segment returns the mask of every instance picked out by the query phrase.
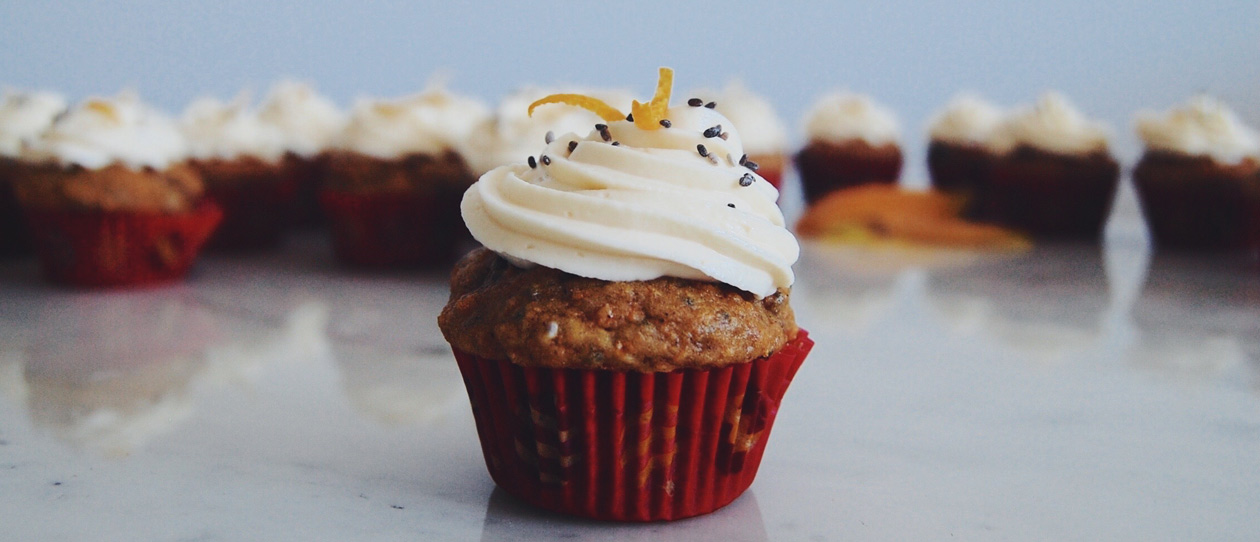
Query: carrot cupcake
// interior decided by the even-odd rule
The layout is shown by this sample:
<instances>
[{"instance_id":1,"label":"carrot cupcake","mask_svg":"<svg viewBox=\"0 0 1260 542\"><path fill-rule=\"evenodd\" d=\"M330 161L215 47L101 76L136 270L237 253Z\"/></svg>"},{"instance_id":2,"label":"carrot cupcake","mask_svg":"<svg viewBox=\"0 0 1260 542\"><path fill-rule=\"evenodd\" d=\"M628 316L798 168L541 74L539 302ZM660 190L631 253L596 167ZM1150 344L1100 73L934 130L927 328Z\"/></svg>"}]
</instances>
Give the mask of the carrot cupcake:
<instances>
[{"instance_id":1,"label":"carrot cupcake","mask_svg":"<svg viewBox=\"0 0 1260 542\"><path fill-rule=\"evenodd\" d=\"M603 120L587 135L561 134L524 164L500 167L486 174L465 194L461 210L471 232L485 247L466 256L453 272L451 297L438 322L453 348L470 396L487 466L496 483L514 496L546 509L596 518L627 521L669 520L707 513L732 501L752 482L783 393L813 342L797 326L788 299L799 248L775 202L777 190L738 161L744 153L740 135L720 112L700 106L668 106L672 72L663 68L656 96L648 104L633 103L629 115L599 101L577 95L558 95L535 102L531 109L580 105L598 113Z\"/></svg>"},{"instance_id":2,"label":"carrot cupcake","mask_svg":"<svg viewBox=\"0 0 1260 542\"><path fill-rule=\"evenodd\" d=\"M458 214L458 204L464 190L475 180L463 156L471 131L488 117L488 109L478 101L436 89L396 100L361 100L353 107L348 124L337 139L328 158L326 179L319 197L332 225L335 254L341 262L358 267L409 267L451 263L458 244L467 235Z\"/></svg>"},{"instance_id":3,"label":"carrot cupcake","mask_svg":"<svg viewBox=\"0 0 1260 542\"><path fill-rule=\"evenodd\" d=\"M345 125L347 115L330 100L303 83L292 81L283 81L274 85L259 107L258 117L263 123L275 127L280 133L284 150L283 167L286 179L294 186L296 191L289 217L296 226L313 226L323 221L317 195L327 150Z\"/></svg>"},{"instance_id":4,"label":"carrot cupcake","mask_svg":"<svg viewBox=\"0 0 1260 542\"><path fill-rule=\"evenodd\" d=\"M978 218L1025 231L1035 237L1099 241L1118 185L1119 167L1109 150L1108 129L1102 124L1085 117L1062 95L1051 92L1043 95L1035 106L1015 112L999 127L993 137L993 146L1001 155L992 168L987 189L976 194L979 201Z\"/></svg>"},{"instance_id":5,"label":"carrot cupcake","mask_svg":"<svg viewBox=\"0 0 1260 542\"><path fill-rule=\"evenodd\" d=\"M1139 114L1136 124L1137 132L1145 144L1146 150L1133 173L1135 187L1155 245L1170 249L1240 249L1257 240L1251 237L1260 229L1260 134L1243 124L1225 104L1204 95L1189 101L1186 105L1163 114L1148 112Z\"/></svg>"},{"instance_id":6,"label":"carrot cupcake","mask_svg":"<svg viewBox=\"0 0 1260 542\"><path fill-rule=\"evenodd\" d=\"M986 192L985 183L990 170L1001 154L993 148L993 137L1003 120L1004 111L977 97L964 94L951 101L929 126L928 168L932 184L935 188L964 199L964 215L971 215L983 205L976 198Z\"/></svg>"},{"instance_id":7,"label":"carrot cupcake","mask_svg":"<svg viewBox=\"0 0 1260 542\"><path fill-rule=\"evenodd\" d=\"M728 85L720 92L705 90L694 91L689 95L688 104L715 108L734 124L743 138L744 151L756 172L774 186L781 189L783 173L787 163L787 129L771 103L761 96L754 93L736 81Z\"/></svg>"},{"instance_id":8,"label":"carrot cupcake","mask_svg":"<svg viewBox=\"0 0 1260 542\"><path fill-rule=\"evenodd\" d=\"M116 97L90 99L70 110L23 153L23 162L14 184L19 202L31 225L33 241L47 277L56 282L82 286L117 286L176 280L185 275L200 249L222 217L218 208L203 198L204 190L199 175L186 165L187 145L175 123L142 103L131 93Z\"/></svg>"},{"instance_id":9,"label":"carrot cupcake","mask_svg":"<svg viewBox=\"0 0 1260 542\"><path fill-rule=\"evenodd\" d=\"M836 93L820 98L806 116L804 124L809 143L794 157L800 174L806 202L812 203L834 190L875 182L889 184L896 184L903 162L899 139L899 123L892 112L865 96L849 93Z\"/></svg>"},{"instance_id":10,"label":"carrot cupcake","mask_svg":"<svg viewBox=\"0 0 1260 542\"><path fill-rule=\"evenodd\" d=\"M285 182L282 163L285 148L281 132L274 126L261 121L256 111L252 110L244 94L229 104L213 98L198 99L188 106L180 125L189 146L190 164L201 176L205 184L207 195L223 208L224 219L210 242L210 248L232 251L251 251L275 248L280 242L283 223L280 208L292 196L293 188Z\"/></svg>"},{"instance_id":11,"label":"carrot cupcake","mask_svg":"<svg viewBox=\"0 0 1260 542\"><path fill-rule=\"evenodd\" d=\"M49 128L56 117L66 110L66 100L58 94L43 92L20 92L5 90L0 102L0 258L29 253L30 249L27 230L14 195L11 180L23 148Z\"/></svg>"}]
</instances>

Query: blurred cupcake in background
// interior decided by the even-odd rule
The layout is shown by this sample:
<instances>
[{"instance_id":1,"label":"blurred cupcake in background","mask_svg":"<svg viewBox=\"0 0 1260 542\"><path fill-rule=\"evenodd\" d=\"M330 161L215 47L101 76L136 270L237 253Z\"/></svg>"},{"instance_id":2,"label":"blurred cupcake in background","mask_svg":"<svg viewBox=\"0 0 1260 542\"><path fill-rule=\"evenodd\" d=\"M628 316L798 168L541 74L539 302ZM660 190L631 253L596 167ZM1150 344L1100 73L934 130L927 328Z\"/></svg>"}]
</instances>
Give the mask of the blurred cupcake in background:
<instances>
[{"instance_id":1,"label":"blurred cupcake in background","mask_svg":"<svg viewBox=\"0 0 1260 542\"><path fill-rule=\"evenodd\" d=\"M0 99L0 258L4 258L29 253L30 247L27 228L13 191L11 180L24 147L45 132L52 124L57 116L65 111L67 106L66 100L58 94L45 92L25 92L6 89Z\"/></svg>"},{"instance_id":2,"label":"blurred cupcake in background","mask_svg":"<svg viewBox=\"0 0 1260 542\"><path fill-rule=\"evenodd\" d=\"M182 279L222 216L218 207L204 198L204 187L198 174L186 164L187 144L175 122L141 102L135 94L124 93L114 98L90 98L59 118L47 132L25 149L13 182L19 202L31 225L32 237L46 276L56 282L80 286L123 286Z\"/></svg>"},{"instance_id":3,"label":"blurred cupcake in background","mask_svg":"<svg viewBox=\"0 0 1260 542\"><path fill-rule=\"evenodd\" d=\"M1022 230L1038 238L1099 241L1115 194L1119 179L1119 165L1110 153L1108 130L1102 123L1087 118L1059 93L1049 92L1042 96L1034 106L1021 109L1011 114L994 133L992 147L1002 155L993 166L985 189L977 195L979 203L977 218Z\"/></svg>"},{"instance_id":4,"label":"blurred cupcake in background","mask_svg":"<svg viewBox=\"0 0 1260 542\"><path fill-rule=\"evenodd\" d=\"M337 105L304 83L288 80L275 83L259 106L258 119L279 131L284 151L283 168L285 177L296 187L289 218L295 226L310 227L322 223L323 215L319 206L317 194L328 150L346 124L346 115Z\"/></svg>"},{"instance_id":5,"label":"blurred cupcake in background","mask_svg":"<svg viewBox=\"0 0 1260 542\"><path fill-rule=\"evenodd\" d=\"M993 138L1003 119L1004 113L1001 109L978 97L970 95L960 95L952 100L931 122L928 128L929 142L927 163L932 185L935 189L964 198L964 215L971 215L983 205L976 199L985 193L986 179L990 170L1001 155L993 147Z\"/></svg>"},{"instance_id":6,"label":"blurred cupcake in background","mask_svg":"<svg viewBox=\"0 0 1260 542\"><path fill-rule=\"evenodd\" d=\"M1243 123L1224 103L1206 96L1197 96L1181 107L1163 113L1143 112L1137 116L1136 130L1145 145L1145 151L1133 173L1135 187L1155 245L1164 249L1227 250L1260 245L1260 134Z\"/></svg>"},{"instance_id":7,"label":"blurred cupcake in background","mask_svg":"<svg viewBox=\"0 0 1260 542\"><path fill-rule=\"evenodd\" d=\"M416 95L391 100L361 99L353 106L348 123L337 138L328 159L328 168L320 199L332 227L335 254L340 261L351 266L376 268L430 266L453 262L458 244L468 236L458 212L463 192L475 179L465 157L471 132L489 117L488 108L481 102L440 89L432 89Z\"/></svg>"},{"instance_id":8,"label":"blurred cupcake in background","mask_svg":"<svg viewBox=\"0 0 1260 542\"><path fill-rule=\"evenodd\" d=\"M528 113L529 105L540 98L555 94L579 94L596 97L618 109L629 110L632 99L628 91L600 89L555 88L524 87L502 98L493 115L478 125L471 135L469 143L469 160L475 175L479 176L497 167L521 162L547 142L548 133L555 137L569 133L584 135L590 133L596 124L605 122L597 115L584 109L571 107L545 107L534 110L532 115Z\"/></svg>"},{"instance_id":9,"label":"blurred cupcake in background","mask_svg":"<svg viewBox=\"0 0 1260 542\"><path fill-rule=\"evenodd\" d=\"M795 160L802 182L806 203L811 203L836 190L869 183L896 184L903 162L899 139L899 123L894 113L866 96L850 93L835 93L820 98L805 117L804 125L808 139L806 146L797 153Z\"/></svg>"},{"instance_id":10,"label":"blurred cupcake in background","mask_svg":"<svg viewBox=\"0 0 1260 542\"><path fill-rule=\"evenodd\" d=\"M786 126L771 103L763 97L747 89L742 83L732 82L719 92L705 89L690 92L688 104L694 106L713 107L731 121L739 131L748 160L754 162L757 173L777 188L782 189L782 178L788 162L788 138Z\"/></svg>"}]
</instances>

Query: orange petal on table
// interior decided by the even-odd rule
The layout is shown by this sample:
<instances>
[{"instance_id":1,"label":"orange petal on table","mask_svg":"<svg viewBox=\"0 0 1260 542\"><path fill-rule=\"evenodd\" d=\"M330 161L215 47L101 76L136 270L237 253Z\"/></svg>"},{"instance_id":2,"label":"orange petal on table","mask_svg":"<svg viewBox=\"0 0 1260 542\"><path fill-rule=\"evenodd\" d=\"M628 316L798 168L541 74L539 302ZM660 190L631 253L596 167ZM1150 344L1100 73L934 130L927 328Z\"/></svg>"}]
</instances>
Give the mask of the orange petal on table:
<instances>
[{"instance_id":1,"label":"orange petal on table","mask_svg":"<svg viewBox=\"0 0 1260 542\"><path fill-rule=\"evenodd\" d=\"M624 120L626 115L599 99L579 94L553 94L542 98L530 104L527 113L530 117L537 107L543 105L561 103L583 108L595 114L607 122Z\"/></svg>"}]
</instances>

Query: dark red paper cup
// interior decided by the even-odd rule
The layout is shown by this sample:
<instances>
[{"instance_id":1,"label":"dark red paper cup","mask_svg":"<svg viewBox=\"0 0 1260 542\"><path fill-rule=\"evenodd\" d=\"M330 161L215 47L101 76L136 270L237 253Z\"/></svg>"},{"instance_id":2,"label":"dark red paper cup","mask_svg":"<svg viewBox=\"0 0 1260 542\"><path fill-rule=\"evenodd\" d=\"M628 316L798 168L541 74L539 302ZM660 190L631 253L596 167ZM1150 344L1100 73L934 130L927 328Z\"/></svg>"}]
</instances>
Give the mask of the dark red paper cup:
<instances>
[{"instance_id":1,"label":"dark red paper cup","mask_svg":"<svg viewBox=\"0 0 1260 542\"><path fill-rule=\"evenodd\" d=\"M467 234L459 213L460 194L399 193L393 192L358 193L324 189L320 194L321 204L329 219L332 230L334 253L338 260L351 266L367 268L393 268L428 267L450 264L455 260L457 245Z\"/></svg>"},{"instance_id":2,"label":"dark red paper cup","mask_svg":"<svg viewBox=\"0 0 1260 542\"><path fill-rule=\"evenodd\" d=\"M256 181L217 185L207 185L206 196L215 201L223 210L223 220L211 239L208 248L215 251L228 252L255 252L273 249L279 246L288 220L285 211L295 196L296 186L292 179L278 178L267 178Z\"/></svg>"},{"instance_id":3,"label":"dark red paper cup","mask_svg":"<svg viewBox=\"0 0 1260 542\"><path fill-rule=\"evenodd\" d=\"M129 286L172 281L184 277L204 244L222 219L222 211L213 202L204 202L192 211L176 214L154 213L54 210L29 208L25 209L35 247L46 277L53 282L72 286L95 287Z\"/></svg>"},{"instance_id":4,"label":"dark red paper cup","mask_svg":"<svg viewBox=\"0 0 1260 542\"><path fill-rule=\"evenodd\" d=\"M0 163L0 259L29 255L31 251L28 228L22 217L22 210L13 190L12 183L6 176L5 164Z\"/></svg>"},{"instance_id":5,"label":"dark red paper cup","mask_svg":"<svg viewBox=\"0 0 1260 542\"><path fill-rule=\"evenodd\" d=\"M673 520L709 513L733 501L752 484L783 395L814 343L803 329L795 339L769 357L717 369L646 373L572 369L525 368L506 361L488 360L457 350L455 354L468 392L487 467L497 486L528 503L557 512L612 521L650 521Z\"/></svg>"}]
</instances>

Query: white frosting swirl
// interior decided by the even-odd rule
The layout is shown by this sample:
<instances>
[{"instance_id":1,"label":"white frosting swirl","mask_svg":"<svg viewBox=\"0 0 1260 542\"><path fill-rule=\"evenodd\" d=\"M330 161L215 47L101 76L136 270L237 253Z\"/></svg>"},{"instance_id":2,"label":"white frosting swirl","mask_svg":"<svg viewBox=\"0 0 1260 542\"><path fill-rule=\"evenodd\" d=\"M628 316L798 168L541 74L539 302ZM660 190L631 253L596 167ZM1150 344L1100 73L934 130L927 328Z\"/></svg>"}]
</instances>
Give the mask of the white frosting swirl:
<instances>
[{"instance_id":1,"label":"white frosting swirl","mask_svg":"<svg viewBox=\"0 0 1260 542\"><path fill-rule=\"evenodd\" d=\"M466 193L462 205L463 218L478 241L516 263L544 265L581 276L613 281L648 280L664 276L723 282L762 297L793 284L792 268L800 249L775 202L779 193L768 182L737 164L743 153L742 141L728 119L710 108L682 106L667 111L672 127L645 131L626 121L609 122L609 134L620 146L605 142L597 130L584 138L564 133L543 150L536 168L520 165L500 167L482 176ZM703 131L720 124L729 138L703 137ZM700 156L696 145L704 145L711 158ZM739 180L747 174L751 184L742 187ZM581 142L571 154L568 149L571 141Z\"/></svg>"},{"instance_id":2,"label":"white frosting swirl","mask_svg":"<svg viewBox=\"0 0 1260 542\"><path fill-rule=\"evenodd\" d=\"M38 137L51 126L56 116L66 110L67 104L65 99L57 94L45 92L19 92L6 89L0 101L0 156L14 158L19 156L24 146Z\"/></svg>"},{"instance_id":3,"label":"white frosting swirl","mask_svg":"<svg viewBox=\"0 0 1260 542\"><path fill-rule=\"evenodd\" d=\"M716 110L725 115L739 131L743 139L745 151L752 155L784 154L788 141L787 129L771 103L761 96L750 91L740 81L730 83L720 92L702 89L688 93L687 98L696 97L705 102L714 102Z\"/></svg>"},{"instance_id":4,"label":"white frosting swirl","mask_svg":"<svg viewBox=\"0 0 1260 542\"><path fill-rule=\"evenodd\" d=\"M1236 164L1247 158L1260 158L1260 134L1247 126L1223 103L1208 96L1198 96L1190 100L1184 107L1170 111L1162 115L1152 112L1139 113L1135 128L1148 149L1164 151L1193 156L1206 156L1221 164Z\"/></svg>"},{"instance_id":5,"label":"white frosting swirl","mask_svg":"<svg viewBox=\"0 0 1260 542\"><path fill-rule=\"evenodd\" d=\"M1004 111L979 97L971 95L961 95L954 98L946 107L931 123L929 127L930 140L957 144L986 146L990 144L994 135L1004 119Z\"/></svg>"},{"instance_id":6,"label":"white frosting swirl","mask_svg":"<svg viewBox=\"0 0 1260 542\"><path fill-rule=\"evenodd\" d=\"M126 92L112 98L92 98L74 107L23 152L22 158L34 161L55 161L65 165L77 165L90 169L99 169L118 163L137 169L148 167L164 169L171 164L186 159L188 151L186 141L175 122L160 112L142 103L134 93Z\"/></svg>"},{"instance_id":7,"label":"white frosting swirl","mask_svg":"<svg viewBox=\"0 0 1260 542\"><path fill-rule=\"evenodd\" d=\"M826 95L819 99L805 116L805 130L809 139L841 144L854 140L861 140L873 146L898 143L900 130L896 115L890 110L876 103L867 96L844 92Z\"/></svg>"},{"instance_id":8,"label":"white frosting swirl","mask_svg":"<svg viewBox=\"0 0 1260 542\"><path fill-rule=\"evenodd\" d=\"M422 93L393 100L359 99L352 109L349 122L336 141L335 147L389 160L412 154L440 154L449 150L464 153L470 133L489 116L488 108L478 100L452 94L442 89L432 89Z\"/></svg>"},{"instance_id":9,"label":"white frosting swirl","mask_svg":"<svg viewBox=\"0 0 1260 542\"><path fill-rule=\"evenodd\" d=\"M180 127L188 142L190 156L199 159L219 159L230 160L245 156L253 156L272 163L279 161L286 149L283 136L276 126L262 122L258 115L248 107L248 95L242 94L228 104L214 98L202 98L194 101L188 106L180 123Z\"/></svg>"},{"instance_id":10,"label":"white frosting swirl","mask_svg":"<svg viewBox=\"0 0 1260 542\"><path fill-rule=\"evenodd\" d=\"M564 93L581 94L597 98L622 111L629 111L632 98L628 92L616 90L567 88L547 89L535 87L526 87L506 96L499 105L493 118L482 123L474 130L469 142L469 163L474 172L481 174L500 166L521 162L525 157L536 151L548 132L555 134L574 133L584 134L590 131L593 125L602 121L596 114L581 108L548 106L536 109L531 117L527 112L529 104L548 95Z\"/></svg>"},{"instance_id":11,"label":"white frosting swirl","mask_svg":"<svg viewBox=\"0 0 1260 542\"><path fill-rule=\"evenodd\" d=\"M995 132L991 147L998 152L1008 152L1022 145L1053 153L1068 155L1087 154L1095 152L1106 152L1109 147L1107 127L1102 123L1090 120L1081 113L1062 95L1056 92L1046 92L1033 107L1021 109L1010 116Z\"/></svg>"},{"instance_id":12,"label":"white frosting swirl","mask_svg":"<svg viewBox=\"0 0 1260 542\"><path fill-rule=\"evenodd\" d=\"M297 81L281 81L274 86L260 106L258 115L261 120L279 130L286 150L304 157L311 157L328 148L346 124L346 115L330 100L314 91L311 87Z\"/></svg>"}]
</instances>

